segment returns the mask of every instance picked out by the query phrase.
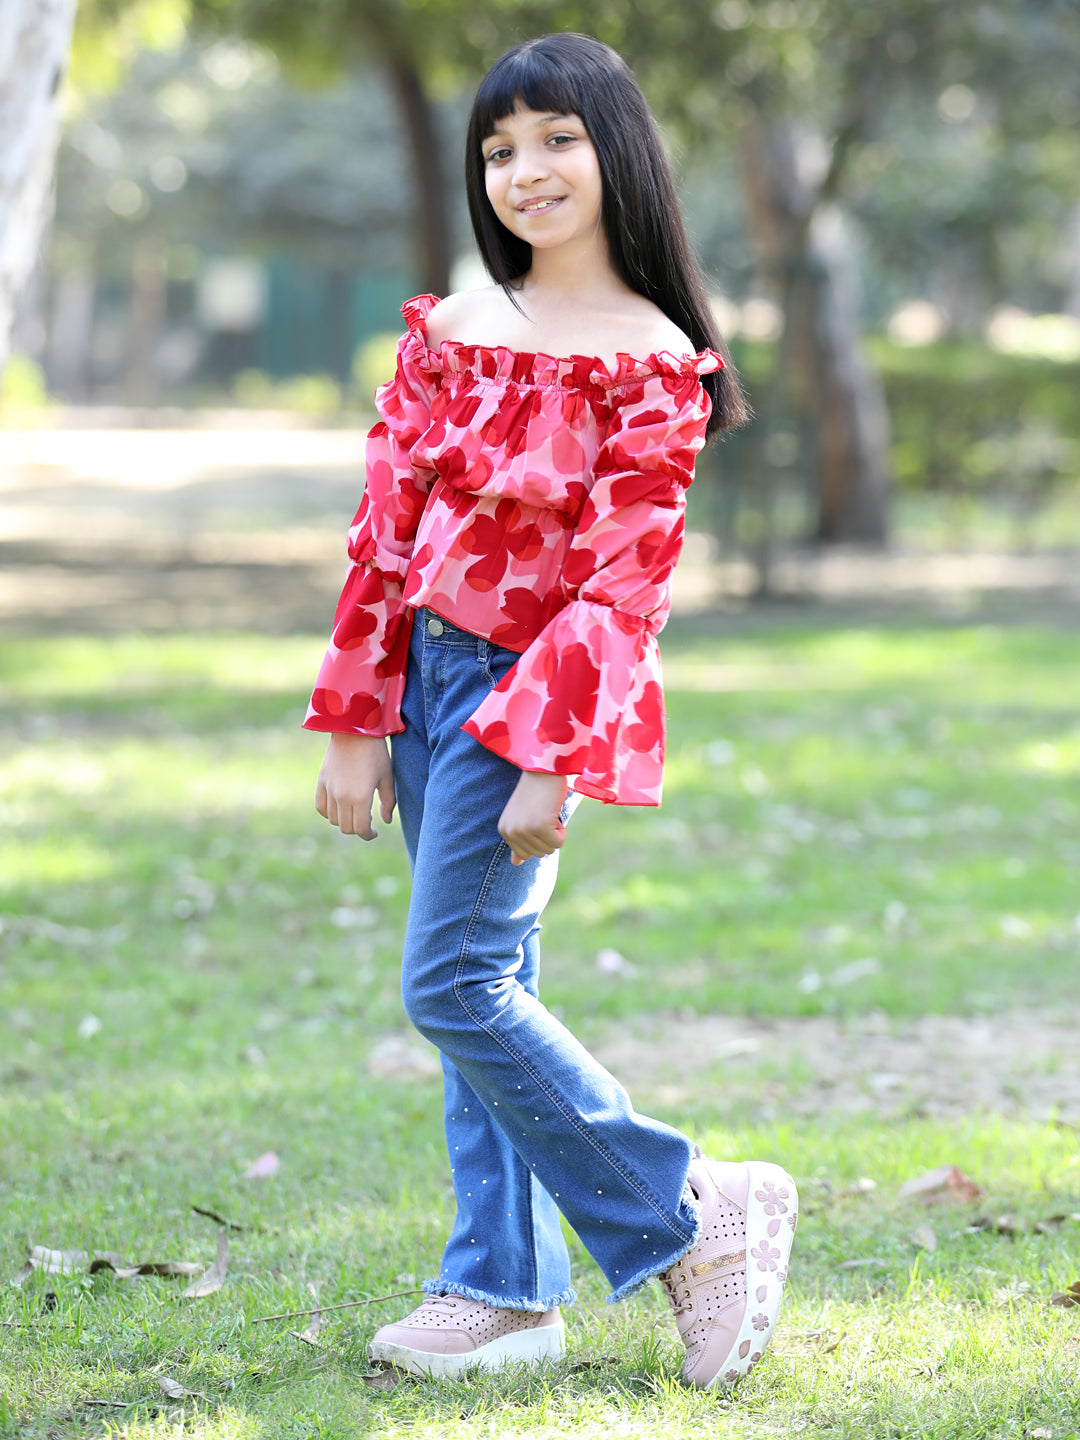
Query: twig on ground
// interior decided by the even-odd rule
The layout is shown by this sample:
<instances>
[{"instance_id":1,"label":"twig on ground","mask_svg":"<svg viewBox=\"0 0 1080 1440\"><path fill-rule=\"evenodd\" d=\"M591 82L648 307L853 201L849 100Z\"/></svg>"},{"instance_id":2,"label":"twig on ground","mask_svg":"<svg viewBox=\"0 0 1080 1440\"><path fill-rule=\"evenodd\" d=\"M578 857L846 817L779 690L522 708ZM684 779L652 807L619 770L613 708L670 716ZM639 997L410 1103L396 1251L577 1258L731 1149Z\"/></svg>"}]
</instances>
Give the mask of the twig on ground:
<instances>
[{"instance_id":1,"label":"twig on ground","mask_svg":"<svg viewBox=\"0 0 1080 1440\"><path fill-rule=\"evenodd\" d=\"M192 1204L190 1208L193 1212L218 1224L236 1232L242 1232L247 1228L225 1218L215 1211L211 1209Z\"/></svg>"},{"instance_id":2,"label":"twig on ground","mask_svg":"<svg viewBox=\"0 0 1080 1440\"><path fill-rule=\"evenodd\" d=\"M355 1308L393 1299L407 1297L426 1293L421 1290L410 1290L402 1292L397 1292L369 1299L318 1307L314 1309L286 1312L256 1318L251 1323L261 1323L284 1318L293 1318L309 1316L347 1308Z\"/></svg>"}]
</instances>

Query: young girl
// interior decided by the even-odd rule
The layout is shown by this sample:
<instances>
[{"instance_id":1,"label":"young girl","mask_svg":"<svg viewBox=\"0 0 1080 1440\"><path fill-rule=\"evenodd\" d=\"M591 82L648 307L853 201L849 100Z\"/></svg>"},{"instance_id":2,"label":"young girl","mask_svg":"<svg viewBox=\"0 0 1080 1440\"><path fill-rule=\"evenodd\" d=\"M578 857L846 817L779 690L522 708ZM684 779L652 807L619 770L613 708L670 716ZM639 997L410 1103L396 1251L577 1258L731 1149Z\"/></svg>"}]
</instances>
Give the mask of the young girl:
<instances>
[{"instance_id":1,"label":"young girl","mask_svg":"<svg viewBox=\"0 0 1080 1440\"><path fill-rule=\"evenodd\" d=\"M496 283L486 290L408 301L395 378L375 396L380 418L368 439L366 491L349 538L351 566L306 726L332 732L317 788L317 810L342 831L371 840L374 794L387 824L397 804L414 877L401 980L408 1016L443 1054L446 1135L457 1210L439 1275L425 1283L426 1303L375 1335L371 1356L432 1376L562 1354L564 1329L558 1308L574 1300L560 1211L623 1299L657 1276L670 1299L687 1352L683 1377L700 1387L733 1382L761 1357L777 1319L796 1216L795 1184L778 1165L710 1161L679 1131L635 1113L625 1092L537 999L540 916L552 892L568 819L581 794L616 804L659 804L663 750L663 703L656 635L666 619L694 458L710 431L746 418L738 385L723 359L651 114L626 64L601 42L560 33L514 47L485 76L474 103L467 140L467 191L478 247Z\"/></svg>"}]
</instances>

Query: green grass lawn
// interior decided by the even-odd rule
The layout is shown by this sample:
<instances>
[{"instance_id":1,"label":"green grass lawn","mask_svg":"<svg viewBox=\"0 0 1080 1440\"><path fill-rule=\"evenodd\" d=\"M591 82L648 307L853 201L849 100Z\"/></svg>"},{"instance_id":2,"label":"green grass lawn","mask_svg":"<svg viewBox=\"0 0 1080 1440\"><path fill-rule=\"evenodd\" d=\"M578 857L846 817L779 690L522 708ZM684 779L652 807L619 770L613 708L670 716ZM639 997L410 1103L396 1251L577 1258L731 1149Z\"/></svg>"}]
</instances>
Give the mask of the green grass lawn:
<instances>
[{"instance_id":1,"label":"green grass lawn","mask_svg":"<svg viewBox=\"0 0 1080 1440\"><path fill-rule=\"evenodd\" d=\"M437 1079L372 1075L370 1051L405 1024L397 994L397 957L409 886L397 825L369 847L331 831L311 807L322 740L297 729L322 642L313 638L205 636L0 642L0 1322L0 1426L0 1436L486 1436L490 1435L995 1437L1080 1435L1080 1311L1051 1307L1048 1296L1080 1277L1080 1224L1067 1219L1038 1233L1034 1221L1080 1211L1076 1130L1029 1116L839 1115L820 1104L792 1119L712 1087L698 1095L637 1094L639 1105L692 1132L711 1152L780 1158L798 1177L805 1198L786 1305L768 1357L731 1398L682 1391L674 1324L656 1291L609 1309L600 1275L577 1246L568 1361L547 1370L378 1390L365 1381L367 1338L412 1300L327 1314L315 1349L289 1335L305 1321L254 1322L278 1311L349 1301L409 1288L435 1268L449 1218ZM756 1017L968 1014L1076 1003L1080 948L1080 636L1050 626L714 628L704 622L671 629L664 645L670 712L666 803L661 811L580 807L545 930L546 1000L587 1038L637 1016L723 1013ZM28 1244L122 1252L126 1260L212 1260L217 1228L193 1204L235 1220L226 1285L201 1301L180 1298L185 1281L73 1275L13 1284ZM980 1204L917 1212L896 1197L903 1180L949 1161L986 1189ZM1010 1212L1027 1224L1020 1235L968 1228L973 1215ZM273 1179L243 1182L241 1172L266 1150L282 1157ZM160 1378L171 1377L203 1398L166 1399ZM625 960L614 975L595 963L606 948ZM912 1238L929 1223L936 1249Z\"/></svg>"}]
</instances>

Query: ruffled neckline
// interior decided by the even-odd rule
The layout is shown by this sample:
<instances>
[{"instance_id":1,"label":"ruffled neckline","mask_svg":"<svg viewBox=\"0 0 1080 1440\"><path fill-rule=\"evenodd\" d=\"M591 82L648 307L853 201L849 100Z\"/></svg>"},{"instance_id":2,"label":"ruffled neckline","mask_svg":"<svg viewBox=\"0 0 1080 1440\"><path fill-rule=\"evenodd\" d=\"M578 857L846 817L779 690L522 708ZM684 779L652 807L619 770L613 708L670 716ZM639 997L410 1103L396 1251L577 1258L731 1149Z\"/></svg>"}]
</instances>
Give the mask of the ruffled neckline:
<instances>
[{"instance_id":1,"label":"ruffled neckline","mask_svg":"<svg viewBox=\"0 0 1080 1440\"><path fill-rule=\"evenodd\" d=\"M619 351L614 368L597 356L573 354L561 357L541 352L517 351L504 346L486 346L447 340L436 350L429 346L426 331L426 319L440 298L430 293L408 299L400 310L410 334L426 357L425 369L438 372L461 373L484 379L578 388L586 386L605 389L657 375L673 378L699 376L725 368L721 355L708 348L692 355L679 356L667 351L653 352L641 359Z\"/></svg>"}]
</instances>

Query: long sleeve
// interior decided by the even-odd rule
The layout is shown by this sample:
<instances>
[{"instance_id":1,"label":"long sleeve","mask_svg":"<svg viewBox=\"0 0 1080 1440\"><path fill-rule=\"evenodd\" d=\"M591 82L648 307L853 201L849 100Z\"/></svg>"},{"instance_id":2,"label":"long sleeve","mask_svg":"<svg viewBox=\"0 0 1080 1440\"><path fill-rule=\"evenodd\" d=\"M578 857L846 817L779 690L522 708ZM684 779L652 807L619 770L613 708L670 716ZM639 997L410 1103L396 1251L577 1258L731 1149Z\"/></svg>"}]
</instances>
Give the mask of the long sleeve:
<instances>
[{"instance_id":1,"label":"long sleeve","mask_svg":"<svg viewBox=\"0 0 1080 1440\"><path fill-rule=\"evenodd\" d=\"M617 406L596 459L593 485L583 509L561 579L567 601L464 727L478 741L523 769L574 776L574 790L610 803L656 804L660 802L665 731L662 680L656 637L670 610L672 574L683 542L686 488L692 481L695 457L703 444L710 404L696 373L651 374L628 389Z\"/></svg>"},{"instance_id":2,"label":"long sleeve","mask_svg":"<svg viewBox=\"0 0 1080 1440\"><path fill-rule=\"evenodd\" d=\"M428 353L420 337L411 330L399 341L395 377L376 392L375 403L380 418L369 434L365 450L366 482L363 498L349 532L348 551L351 565L337 606L331 640L319 672L304 725L307 729L383 736L403 730L400 709L404 689L412 611L401 596L432 473L414 468L410 451L428 427L434 383L426 363Z\"/></svg>"}]
</instances>

